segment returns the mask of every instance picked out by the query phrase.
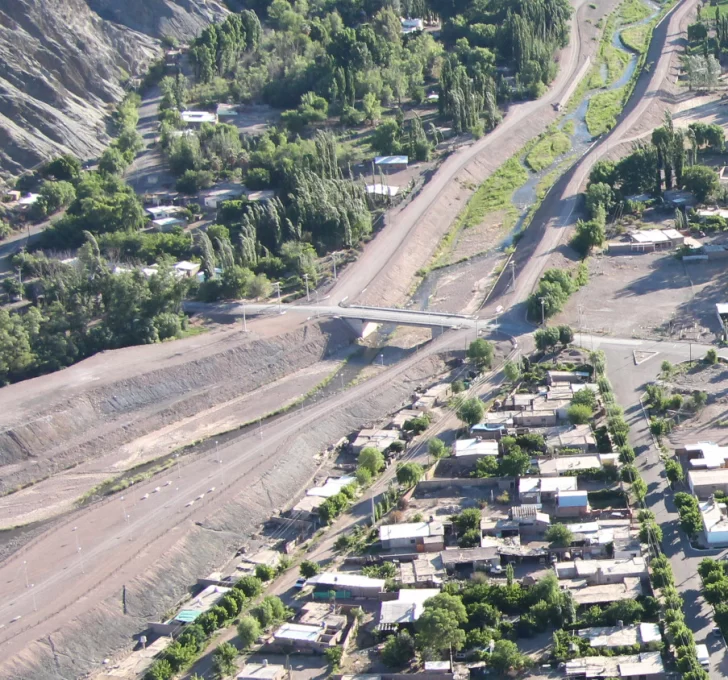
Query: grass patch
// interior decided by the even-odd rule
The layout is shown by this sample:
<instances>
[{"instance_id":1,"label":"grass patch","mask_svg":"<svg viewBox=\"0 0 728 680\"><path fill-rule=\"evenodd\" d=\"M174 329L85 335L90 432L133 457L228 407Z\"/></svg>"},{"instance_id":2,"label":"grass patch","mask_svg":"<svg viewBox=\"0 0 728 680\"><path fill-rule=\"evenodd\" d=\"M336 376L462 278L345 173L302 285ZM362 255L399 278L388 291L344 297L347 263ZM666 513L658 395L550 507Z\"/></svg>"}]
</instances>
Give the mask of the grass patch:
<instances>
[{"instance_id":1,"label":"grass patch","mask_svg":"<svg viewBox=\"0 0 728 680\"><path fill-rule=\"evenodd\" d=\"M642 54L646 52L651 34L652 28L649 24L645 24L624 29L621 34L621 38L625 46L637 53Z\"/></svg>"},{"instance_id":2,"label":"grass patch","mask_svg":"<svg viewBox=\"0 0 728 680\"><path fill-rule=\"evenodd\" d=\"M607 86L613 83L620 79L625 71L630 60L630 56L625 52L617 48L609 42L604 45L601 54L602 59L607 68Z\"/></svg>"},{"instance_id":3,"label":"grass patch","mask_svg":"<svg viewBox=\"0 0 728 680\"><path fill-rule=\"evenodd\" d=\"M631 24L649 17L652 13L642 0L625 0L620 6L618 16L622 24Z\"/></svg>"},{"instance_id":4,"label":"grass patch","mask_svg":"<svg viewBox=\"0 0 728 680\"><path fill-rule=\"evenodd\" d=\"M571 142L567 133L561 130L551 129L544 137L539 140L530 152L526 155L525 160L526 163L533 171L538 172L548 167L554 162L556 158L568 152L571 148Z\"/></svg>"},{"instance_id":5,"label":"grass patch","mask_svg":"<svg viewBox=\"0 0 728 680\"><path fill-rule=\"evenodd\" d=\"M575 124L573 120L569 120L563 125L561 129L565 134L570 136L574 134L575 130Z\"/></svg>"},{"instance_id":6,"label":"grass patch","mask_svg":"<svg viewBox=\"0 0 728 680\"><path fill-rule=\"evenodd\" d=\"M617 117L621 112L623 108L625 88L620 88L609 92L599 93L590 99L586 115L586 122L589 133L593 136L597 136L612 129L616 124Z\"/></svg>"}]
</instances>

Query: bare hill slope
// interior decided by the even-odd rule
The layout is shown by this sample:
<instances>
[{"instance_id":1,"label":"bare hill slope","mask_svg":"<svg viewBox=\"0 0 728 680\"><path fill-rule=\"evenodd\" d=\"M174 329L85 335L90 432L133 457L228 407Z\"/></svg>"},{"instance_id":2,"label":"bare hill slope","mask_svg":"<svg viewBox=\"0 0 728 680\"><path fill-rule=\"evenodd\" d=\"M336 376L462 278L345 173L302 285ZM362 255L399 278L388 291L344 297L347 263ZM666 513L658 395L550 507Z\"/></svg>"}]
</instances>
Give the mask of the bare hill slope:
<instances>
[{"instance_id":1,"label":"bare hill slope","mask_svg":"<svg viewBox=\"0 0 728 680\"><path fill-rule=\"evenodd\" d=\"M137 74L159 51L159 38L164 35L183 37L194 35L210 21L226 12L218 0L124 0L14 0L0 3L0 174L16 174L58 153L70 152L82 158L95 157L108 141L105 118L112 104L123 96L122 82L130 75Z\"/></svg>"}]
</instances>

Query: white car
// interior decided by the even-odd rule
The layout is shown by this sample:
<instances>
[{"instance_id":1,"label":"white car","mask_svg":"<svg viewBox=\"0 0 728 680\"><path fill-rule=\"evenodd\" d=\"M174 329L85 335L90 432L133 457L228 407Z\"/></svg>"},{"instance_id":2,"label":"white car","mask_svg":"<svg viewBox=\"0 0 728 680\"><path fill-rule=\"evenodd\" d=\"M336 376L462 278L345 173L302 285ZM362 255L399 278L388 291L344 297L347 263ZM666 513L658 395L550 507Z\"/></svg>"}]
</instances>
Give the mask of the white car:
<instances>
[{"instance_id":1,"label":"white car","mask_svg":"<svg viewBox=\"0 0 728 680\"><path fill-rule=\"evenodd\" d=\"M144 500L149 498L149 493L145 493L141 498L141 500Z\"/></svg>"},{"instance_id":2,"label":"white car","mask_svg":"<svg viewBox=\"0 0 728 680\"><path fill-rule=\"evenodd\" d=\"M155 493L159 492L161 487L160 488L159 486L154 488L153 493Z\"/></svg>"},{"instance_id":3,"label":"white car","mask_svg":"<svg viewBox=\"0 0 728 680\"><path fill-rule=\"evenodd\" d=\"M195 501L193 500L187 503L185 507L189 507L193 505Z\"/></svg>"},{"instance_id":4,"label":"white car","mask_svg":"<svg viewBox=\"0 0 728 680\"><path fill-rule=\"evenodd\" d=\"M201 500L203 499L205 494L203 494L205 493L201 494L194 500Z\"/></svg>"},{"instance_id":5,"label":"white car","mask_svg":"<svg viewBox=\"0 0 728 680\"><path fill-rule=\"evenodd\" d=\"M214 492L216 487L215 488L214 486L209 488L207 493L211 493Z\"/></svg>"},{"instance_id":6,"label":"white car","mask_svg":"<svg viewBox=\"0 0 728 680\"><path fill-rule=\"evenodd\" d=\"M166 487L171 485L172 483L172 481L170 480L166 482L165 482L164 486Z\"/></svg>"}]
</instances>

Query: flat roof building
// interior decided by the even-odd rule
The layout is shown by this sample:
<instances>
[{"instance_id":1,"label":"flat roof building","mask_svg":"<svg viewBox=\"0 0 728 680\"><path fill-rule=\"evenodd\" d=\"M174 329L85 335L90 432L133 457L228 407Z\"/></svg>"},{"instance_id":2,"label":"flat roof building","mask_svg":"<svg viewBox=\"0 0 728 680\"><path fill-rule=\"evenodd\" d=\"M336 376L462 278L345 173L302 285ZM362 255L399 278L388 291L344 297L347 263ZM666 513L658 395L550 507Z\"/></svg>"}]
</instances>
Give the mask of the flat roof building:
<instances>
[{"instance_id":1,"label":"flat roof building","mask_svg":"<svg viewBox=\"0 0 728 680\"><path fill-rule=\"evenodd\" d=\"M397 600L386 601L381 604L378 628L382 630L391 630L401 625L413 624L423 614L425 601L439 594L441 589L400 589Z\"/></svg>"},{"instance_id":2,"label":"flat roof building","mask_svg":"<svg viewBox=\"0 0 728 680\"><path fill-rule=\"evenodd\" d=\"M385 579L375 579L358 574L342 572L323 572L307 579L307 585L312 585L315 589L331 590L349 593L351 597L369 597L377 599L379 595L384 589L385 583Z\"/></svg>"},{"instance_id":3,"label":"flat roof building","mask_svg":"<svg viewBox=\"0 0 728 680\"><path fill-rule=\"evenodd\" d=\"M572 491L576 491L578 483L576 477L521 477L518 481L519 485L518 490L521 503L532 504L530 503L540 504L545 500L556 500L557 496L562 493Z\"/></svg>"},{"instance_id":4,"label":"flat roof building","mask_svg":"<svg viewBox=\"0 0 728 680\"><path fill-rule=\"evenodd\" d=\"M686 444L676 451L681 454L687 454L689 459L688 464L691 469L711 469L726 468L728 464L728 447L719 445L712 442L699 442L692 444Z\"/></svg>"},{"instance_id":5,"label":"flat roof building","mask_svg":"<svg viewBox=\"0 0 728 680\"><path fill-rule=\"evenodd\" d=\"M601 604L630 599L636 599L644 594L640 578L625 578L623 582L603 585L586 585L584 581L579 579L563 583L570 591L575 603L579 606L590 606L596 604Z\"/></svg>"},{"instance_id":6,"label":"flat roof building","mask_svg":"<svg viewBox=\"0 0 728 680\"><path fill-rule=\"evenodd\" d=\"M590 585L599 585L621 583L627 578L646 578L648 574L645 559L641 556L623 560L597 560L589 559L561 562L555 563L554 568L556 574L559 579L580 579Z\"/></svg>"},{"instance_id":7,"label":"flat roof building","mask_svg":"<svg viewBox=\"0 0 728 680\"><path fill-rule=\"evenodd\" d=\"M691 491L699 500L707 500L717 492L728 493L728 469L724 468L718 469L696 470L689 470L688 475L688 484Z\"/></svg>"},{"instance_id":8,"label":"flat roof building","mask_svg":"<svg viewBox=\"0 0 728 680\"><path fill-rule=\"evenodd\" d=\"M703 522L704 533L708 547L720 547L728 545L728 510L725 505L717 502L713 496L709 500L699 504L699 508Z\"/></svg>"},{"instance_id":9,"label":"flat roof building","mask_svg":"<svg viewBox=\"0 0 728 680\"><path fill-rule=\"evenodd\" d=\"M444 528L442 523L437 521L430 522L420 522L385 525L381 526L379 531L380 541L384 550L405 550L415 552L435 552L444 549Z\"/></svg>"},{"instance_id":10,"label":"flat roof building","mask_svg":"<svg viewBox=\"0 0 728 680\"><path fill-rule=\"evenodd\" d=\"M357 479L353 476L344 476L336 478L328 477L322 486L313 487L307 490L307 496L315 496L325 498L329 498L341 492L342 489L349 484L355 482Z\"/></svg>"},{"instance_id":11,"label":"flat roof building","mask_svg":"<svg viewBox=\"0 0 728 680\"><path fill-rule=\"evenodd\" d=\"M390 429L362 429L359 433L351 445L354 453L358 454L365 448L370 447L375 448L381 452L385 451L394 442L400 440L401 434L400 430Z\"/></svg>"},{"instance_id":12,"label":"flat roof building","mask_svg":"<svg viewBox=\"0 0 728 680\"><path fill-rule=\"evenodd\" d=\"M547 372L547 382L550 386L556 383L567 383L586 382L591 376L591 374L587 372L575 371L565 371L551 370Z\"/></svg>"},{"instance_id":13,"label":"flat roof building","mask_svg":"<svg viewBox=\"0 0 728 680\"><path fill-rule=\"evenodd\" d=\"M181 119L185 124L194 125L202 125L203 123L214 124L218 122L217 114L213 112L199 111L183 111L179 114Z\"/></svg>"},{"instance_id":14,"label":"flat roof building","mask_svg":"<svg viewBox=\"0 0 728 680\"><path fill-rule=\"evenodd\" d=\"M480 458L484 457L497 456L499 452L498 442L493 440L486 440L476 438L470 439L456 440L453 445L453 456L457 458L462 457L471 457Z\"/></svg>"},{"instance_id":15,"label":"flat roof building","mask_svg":"<svg viewBox=\"0 0 728 680\"><path fill-rule=\"evenodd\" d=\"M662 643L659 625L655 623L639 623L627 626L595 627L577 630L576 635L581 638L589 641L591 648L611 648L638 645L644 648Z\"/></svg>"},{"instance_id":16,"label":"flat roof building","mask_svg":"<svg viewBox=\"0 0 728 680\"><path fill-rule=\"evenodd\" d=\"M596 440L592 432L590 425L586 424L572 426L566 429L556 431L546 438L546 447L555 450L562 449L577 449L585 453L596 448Z\"/></svg>"},{"instance_id":17,"label":"flat roof building","mask_svg":"<svg viewBox=\"0 0 728 680\"><path fill-rule=\"evenodd\" d=\"M647 680L662 680L665 676L665 669L660 652L655 651L651 652L644 652L637 655L611 656L592 656L577 658L564 663L564 673L567 677L590 678L617 678Z\"/></svg>"},{"instance_id":18,"label":"flat roof building","mask_svg":"<svg viewBox=\"0 0 728 680\"><path fill-rule=\"evenodd\" d=\"M325 625L319 625L303 624L286 622L273 633L274 642L287 649L298 651L318 652L322 653L326 649L336 644L341 636L341 630L331 630Z\"/></svg>"},{"instance_id":19,"label":"flat roof building","mask_svg":"<svg viewBox=\"0 0 728 680\"><path fill-rule=\"evenodd\" d=\"M547 477L575 474L589 470L600 469L607 467L616 468L620 466L618 458L618 454L593 454L595 455L571 456L557 456L553 458L544 460L539 460L539 472L542 476Z\"/></svg>"}]
</instances>

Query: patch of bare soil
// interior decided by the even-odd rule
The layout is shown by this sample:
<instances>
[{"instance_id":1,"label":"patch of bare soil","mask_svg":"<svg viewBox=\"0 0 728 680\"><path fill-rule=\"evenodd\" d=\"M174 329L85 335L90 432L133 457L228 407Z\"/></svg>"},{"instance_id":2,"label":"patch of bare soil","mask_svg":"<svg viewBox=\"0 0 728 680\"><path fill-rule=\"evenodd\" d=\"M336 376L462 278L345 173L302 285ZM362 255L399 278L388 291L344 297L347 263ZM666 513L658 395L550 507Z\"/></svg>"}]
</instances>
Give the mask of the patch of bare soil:
<instances>
[{"instance_id":1,"label":"patch of bare soil","mask_svg":"<svg viewBox=\"0 0 728 680\"><path fill-rule=\"evenodd\" d=\"M489 214L477 225L461 230L455 242L443 259L444 264L451 265L480 254L492 249L505 235L504 226L507 217L505 211L498 211Z\"/></svg>"},{"instance_id":2,"label":"patch of bare soil","mask_svg":"<svg viewBox=\"0 0 728 680\"><path fill-rule=\"evenodd\" d=\"M714 306L725 289L726 272L724 263L712 261L695 263L684 263L669 252L630 255L596 256L589 259L589 283L571 296L563 312L555 317L554 323L564 323L588 332L603 333L618 337L674 337L680 339L711 341L718 328ZM550 261L549 267L560 266L560 255Z\"/></svg>"}]
</instances>

